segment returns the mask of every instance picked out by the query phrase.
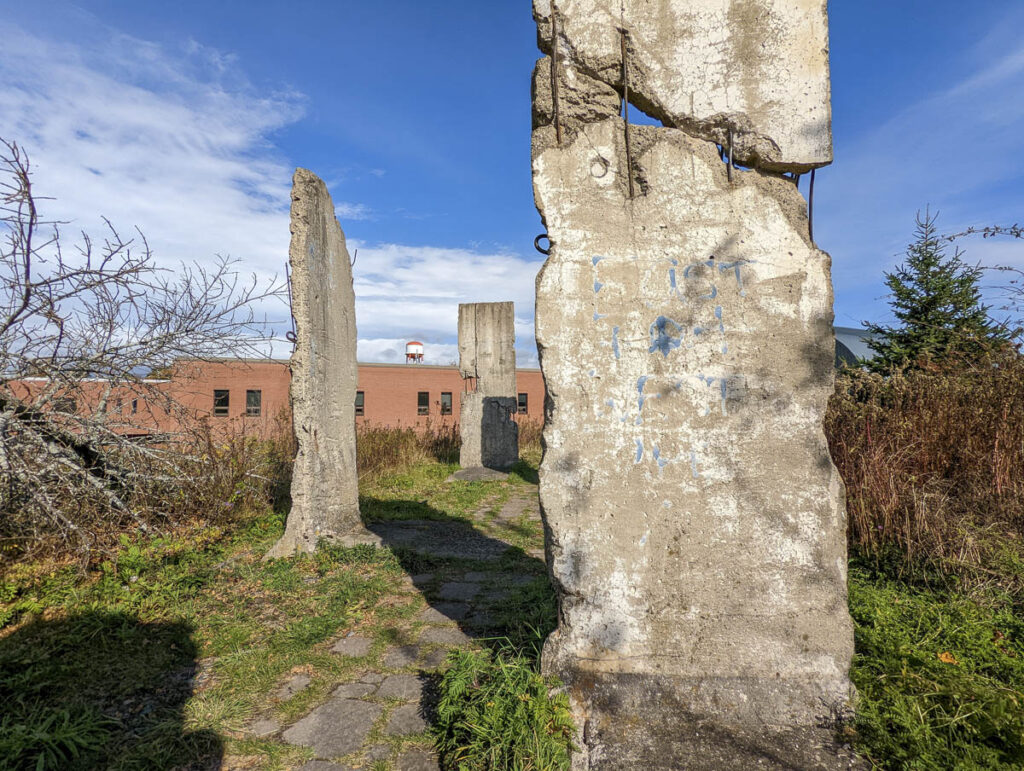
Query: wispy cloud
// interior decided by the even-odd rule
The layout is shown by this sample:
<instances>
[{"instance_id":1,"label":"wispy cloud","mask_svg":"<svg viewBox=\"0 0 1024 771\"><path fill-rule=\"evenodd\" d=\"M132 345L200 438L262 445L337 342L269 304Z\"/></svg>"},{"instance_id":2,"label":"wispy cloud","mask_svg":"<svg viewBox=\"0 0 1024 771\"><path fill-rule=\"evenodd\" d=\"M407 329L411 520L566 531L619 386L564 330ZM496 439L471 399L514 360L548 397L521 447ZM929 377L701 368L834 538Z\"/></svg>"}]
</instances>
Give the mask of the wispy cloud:
<instances>
[{"instance_id":1,"label":"wispy cloud","mask_svg":"<svg viewBox=\"0 0 1024 771\"><path fill-rule=\"evenodd\" d=\"M912 234L915 212L929 205L940 212L940 230L952 233L970 225L1003 224L1024 219L1024 172L1018 160L1024 153L1024 44L1018 35L1006 35L1000 30L1020 28L1024 14L1014 10L969 57L959 79L938 92L924 96L844 148L840 146L835 166L818 176L815 231L818 242L833 255L838 323L849 323L884 314L882 272L899 261ZM965 243L969 261L999 261L1024 267L1024 244L1004 246L979 241Z\"/></svg>"},{"instance_id":2,"label":"wispy cloud","mask_svg":"<svg viewBox=\"0 0 1024 771\"><path fill-rule=\"evenodd\" d=\"M516 303L517 361L522 366L536 366L537 358L534 336L534 281L541 262L511 253L388 244L368 245L353 241L350 246L359 248L354 278L357 301L357 317L362 357L377 351L383 357L388 350L404 353L404 342L415 339L425 342L430 363L446 364L457 357L455 346L459 303L509 301Z\"/></svg>"},{"instance_id":3,"label":"wispy cloud","mask_svg":"<svg viewBox=\"0 0 1024 771\"><path fill-rule=\"evenodd\" d=\"M359 203L343 202L335 202L335 214L338 219L344 221L348 221L369 220L373 218L373 211L366 205Z\"/></svg>"}]
</instances>

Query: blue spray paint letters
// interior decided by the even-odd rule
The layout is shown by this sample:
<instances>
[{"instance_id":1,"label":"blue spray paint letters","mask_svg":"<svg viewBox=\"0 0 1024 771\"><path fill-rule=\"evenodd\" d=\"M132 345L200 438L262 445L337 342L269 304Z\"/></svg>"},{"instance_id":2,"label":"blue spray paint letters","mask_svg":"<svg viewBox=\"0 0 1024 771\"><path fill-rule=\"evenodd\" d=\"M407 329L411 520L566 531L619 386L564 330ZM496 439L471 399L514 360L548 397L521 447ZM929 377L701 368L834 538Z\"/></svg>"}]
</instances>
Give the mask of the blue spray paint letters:
<instances>
[{"instance_id":1,"label":"blue spray paint letters","mask_svg":"<svg viewBox=\"0 0 1024 771\"><path fill-rule=\"evenodd\" d=\"M659 316L651 325L649 331L651 343L649 353L661 352L666 359L672 349L679 348L682 343L683 328L673 320L664 316ZM675 331L669 329L670 325Z\"/></svg>"}]
</instances>

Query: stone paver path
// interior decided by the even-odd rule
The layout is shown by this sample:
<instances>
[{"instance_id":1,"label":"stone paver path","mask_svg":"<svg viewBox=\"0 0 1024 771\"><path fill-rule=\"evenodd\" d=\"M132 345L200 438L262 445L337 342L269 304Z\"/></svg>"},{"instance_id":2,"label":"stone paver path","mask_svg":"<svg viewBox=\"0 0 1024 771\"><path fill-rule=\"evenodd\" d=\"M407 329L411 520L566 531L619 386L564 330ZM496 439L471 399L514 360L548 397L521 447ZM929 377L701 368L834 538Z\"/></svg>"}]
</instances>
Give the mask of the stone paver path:
<instances>
[{"instance_id":1,"label":"stone paver path","mask_svg":"<svg viewBox=\"0 0 1024 771\"><path fill-rule=\"evenodd\" d=\"M351 667L350 680L339 685L288 726L279 726L269 717L253 722L248 733L265 737L277 734L287 743L311 749L315 758L296 768L323 771L330 769L375 769L385 767L399 771L437 771L439 767L428 730L438 681L452 648L475 645L474 639L500 633L501 618L517 593L547 579L543 563L528 546L537 542L539 511L535 487L515 488L511 499L476 511L473 522L417 520L379 522L369 525L386 546L393 548L401 563L411 568L390 600L416 606L400 620L381 627L361 626L329 644L329 651ZM277 697L284 699L316 685L315 678L296 674L280 686Z\"/></svg>"}]
</instances>

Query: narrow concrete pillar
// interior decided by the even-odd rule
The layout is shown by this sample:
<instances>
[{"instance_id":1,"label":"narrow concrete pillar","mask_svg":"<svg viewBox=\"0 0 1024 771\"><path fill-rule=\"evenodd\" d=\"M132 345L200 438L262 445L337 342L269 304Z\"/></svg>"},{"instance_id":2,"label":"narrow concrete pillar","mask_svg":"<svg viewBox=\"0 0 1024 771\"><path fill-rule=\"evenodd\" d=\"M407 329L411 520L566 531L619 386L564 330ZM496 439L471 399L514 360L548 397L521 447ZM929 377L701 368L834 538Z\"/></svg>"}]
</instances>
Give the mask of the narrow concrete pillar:
<instances>
[{"instance_id":1,"label":"narrow concrete pillar","mask_svg":"<svg viewBox=\"0 0 1024 771\"><path fill-rule=\"evenodd\" d=\"M830 459L821 423L834 384L830 258L809 239L806 202L793 180L780 173L817 167L831 160L825 0L662 0L625 4L612 0L534 0L542 48L558 57L540 60L534 78L533 174L535 198L553 247L537 281L536 327L549 404L540 485L548 561L559 599L559 626L544 646L543 667L566 682L580 729L574 769L780 767L839 767L829 731L816 727L847 708L853 632L847 607L844 487ZM629 125L618 115L625 77L630 101L671 127ZM735 159L756 168L730 170L716 145L730 146Z\"/></svg>"},{"instance_id":2,"label":"narrow concrete pillar","mask_svg":"<svg viewBox=\"0 0 1024 771\"><path fill-rule=\"evenodd\" d=\"M460 412L460 432L462 440L460 462L463 469L454 476L461 479L479 478L482 469L506 471L518 461L518 427L512 417L516 410L516 380L514 308L513 302L463 304L459 305L458 341L460 360L460 372L469 386L462 396Z\"/></svg>"},{"instance_id":3,"label":"narrow concrete pillar","mask_svg":"<svg viewBox=\"0 0 1024 771\"><path fill-rule=\"evenodd\" d=\"M291 486L291 506L284 534L266 556L286 556L298 551L312 552L321 538L346 543L376 541L376 537L364 529L359 513L354 404L357 381L355 308L351 264L343 233L335 214L333 202L324 182L308 170L296 169L292 187L290 260L292 305L297 339L291 359L290 401L297 448Z\"/></svg>"}]
</instances>

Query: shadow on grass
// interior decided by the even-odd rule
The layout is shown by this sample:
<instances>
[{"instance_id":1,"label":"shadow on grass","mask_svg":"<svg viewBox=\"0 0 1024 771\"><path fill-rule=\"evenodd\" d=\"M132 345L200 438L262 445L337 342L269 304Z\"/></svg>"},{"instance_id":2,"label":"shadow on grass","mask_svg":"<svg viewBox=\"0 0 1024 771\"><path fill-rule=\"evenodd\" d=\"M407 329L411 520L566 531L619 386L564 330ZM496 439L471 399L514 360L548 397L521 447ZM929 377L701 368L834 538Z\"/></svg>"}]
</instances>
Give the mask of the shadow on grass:
<instances>
[{"instance_id":1,"label":"shadow on grass","mask_svg":"<svg viewBox=\"0 0 1024 771\"><path fill-rule=\"evenodd\" d=\"M380 536L384 546L390 548L430 605L440 616L435 616L440 623L447 619L456 623L465 634L480 641L508 641L525 655L539 656L537 640L542 640L554 629L556 621L556 601L544 561L527 554L521 549L486 533L462 519L452 517L422 501L406 500L397 502L366 498L362 508L368 529ZM377 520L375 516L390 517L399 507L406 519Z\"/></svg>"},{"instance_id":2,"label":"shadow on grass","mask_svg":"<svg viewBox=\"0 0 1024 771\"><path fill-rule=\"evenodd\" d=\"M178 622L145 623L126 613L91 611L61 619L32 621L0 639L0 769L219 769L223 753L222 741L212 731L187 731L184 709L199 674L192 626Z\"/></svg>"}]
</instances>

